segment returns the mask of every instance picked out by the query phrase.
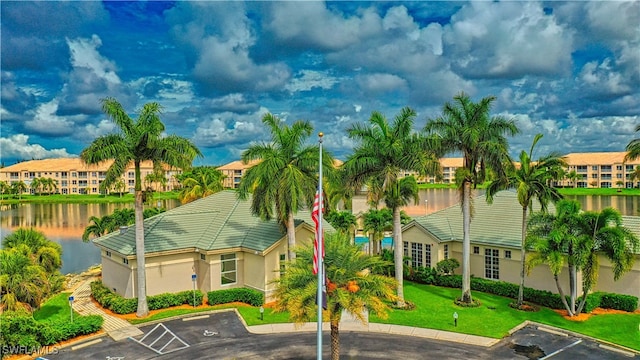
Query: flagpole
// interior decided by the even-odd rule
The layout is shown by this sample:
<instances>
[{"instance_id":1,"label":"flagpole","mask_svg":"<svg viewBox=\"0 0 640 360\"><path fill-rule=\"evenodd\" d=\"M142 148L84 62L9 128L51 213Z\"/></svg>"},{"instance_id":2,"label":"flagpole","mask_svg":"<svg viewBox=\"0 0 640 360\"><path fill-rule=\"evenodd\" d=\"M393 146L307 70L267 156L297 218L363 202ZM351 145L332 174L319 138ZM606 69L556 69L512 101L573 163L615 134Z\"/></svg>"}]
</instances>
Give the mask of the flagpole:
<instances>
[{"instance_id":1,"label":"flagpole","mask_svg":"<svg viewBox=\"0 0 640 360\"><path fill-rule=\"evenodd\" d=\"M323 135L322 131L318 134L319 138L319 162L318 195L319 209L318 224L317 243L318 241L317 252L318 263L317 280L317 341L317 360L322 360L322 328L323 290L322 288L324 272L324 265L323 252L324 246L323 242L322 221L323 211L322 172L322 155Z\"/></svg>"}]
</instances>

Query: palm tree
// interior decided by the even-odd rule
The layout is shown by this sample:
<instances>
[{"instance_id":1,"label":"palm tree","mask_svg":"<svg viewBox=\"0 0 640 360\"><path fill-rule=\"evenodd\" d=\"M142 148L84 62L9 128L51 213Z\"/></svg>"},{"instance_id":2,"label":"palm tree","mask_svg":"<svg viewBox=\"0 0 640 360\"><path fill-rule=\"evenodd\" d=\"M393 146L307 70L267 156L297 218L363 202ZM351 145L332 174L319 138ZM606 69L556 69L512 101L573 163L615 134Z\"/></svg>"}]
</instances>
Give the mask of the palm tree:
<instances>
[{"instance_id":1,"label":"palm tree","mask_svg":"<svg viewBox=\"0 0 640 360\"><path fill-rule=\"evenodd\" d=\"M0 181L0 195L1 193L4 197L4 194L9 193L11 190L11 186L5 181Z\"/></svg>"},{"instance_id":2,"label":"palm tree","mask_svg":"<svg viewBox=\"0 0 640 360\"><path fill-rule=\"evenodd\" d=\"M180 182L182 186L179 196L182 204L186 203L205 197L223 190L223 182L224 176L220 170L212 167L197 167L190 172L182 174L180 177Z\"/></svg>"},{"instance_id":3,"label":"palm tree","mask_svg":"<svg viewBox=\"0 0 640 360\"><path fill-rule=\"evenodd\" d=\"M195 156L201 156L201 152L191 141L175 135L163 136L165 127L160 118L162 108L159 104L154 102L145 104L140 111L136 120L132 119L114 98L107 98L102 100L102 110L119 128L120 132L99 137L80 153L80 157L87 165L94 165L109 160L113 160L112 165L108 168L104 182L106 188L110 187L124 172L129 164L133 162L135 170L135 227L137 270L137 288L138 306L136 315L141 318L149 313L146 297L146 282L143 213L143 203L144 203L140 165L144 161L152 161L154 168L167 164L173 167L184 169L189 169Z\"/></svg>"},{"instance_id":4,"label":"palm tree","mask_svg":"<svg viewBox=\"0 0 640 360\"><path fill-rule=\"evenodd\" d=\"M363 214L363 230L370 234L371 243L370 252L371 254L380 253L380 243L383 237L384 230L392 229L393 225L393 213L387 208L382 209L371 209Z\"/></svg>"},{"instance_id":5,"label":"palm tree","mask_svg":"<svg viewBox=\"0 0 640 360\"><path fill-rule=\"evenodd\" d=\"M123 179L118 177L112 185L113 189L117 192L119 193L119 197L122 197L123 192L126 190L126 185ZM102 189L106 191L107 187L104 187L104 181L101 185Z\"/></svg>"},{"instance_id":6,"label":"palm tree","mask_svg":"<svg viewBox=\"0 0 640 360\"><path fill-rule=\"evenodd\" d=\"M388 308L386 301L395 300L394 290L396 281L392 278L375 274L372 270L387 264L378 257L364 254L357 245L352 244L344 234L335 233L326 235L325 248L325 260L327 284L326 313L329 319L331 331L331 359L339 360L340 350L339 323L344 310L366 324L365 307L371 313L386 319ZM316 320L316 308L317 277L312 273L313 251L312 245L297 250L298 257L295 262L290 262L286 271L277 282L275 312L289 312L291 321L301 323Z\"/></svg>"},{"instance_id":7,"label":"palm tree","mask_svg":"<svg viewBox=\"0 0 640 360\"><path fill-rule=\"evenodd\" d=\"M33 178L30 184L30 187L33 192L35 195L39 195L41 190L43 186L42 180L45 178Z\"/></svg>"},{"instance_id":8,"label":"palm tree","mask_svg":"<svg viewBox=\"0 0 640 360\"><path fill-rule=\"evenodd\" d=\"M588 251L586 255L586 260L581 269L582 274L583 290L582 299L576 312L577 314L581 313L587 297L592 288L596 285L599 269L598 255L601 254L608 258L613 266L614 281L617 281L625 273L632 269L635 258L635 254L640 248L640 241L636 235L628 229L622 225L622 218L619 212L612 208L606 208L599 212L588 211L581 215L585 225L584 231L590 236L590 242L587 247Z\"/></svg>"},{"instance_id":9,"label":"palm tree","mask_svg":"<svg viewBox=\"0 0 640 360\"><path fill-rule=\"evenodd\" d=\"M113 217L107 215L100 218L92 215L89 219L90 224L85 228L81 239L85 242L88 242L90 236L99 237L108 233L114 230L114 221Z\"/></svg>"},{"instance_id":10,"label":"palm tree","mask_svg":"<svg viewBox=\"0 0 640 360\"><path fill-rule=\"evenodd\" d=\"M352 234L353 236L353 231L356 225L356 217L349 211L339 211L333 210L328 212L326 216L326 220L331 224L334 229L343 234L348 235L351 240Z\"/></svg>"},{"instance_id":11,"label":"palm tree","mask_svg":"<svg viewBox=\"0 0 640 360\"><path fill-rule=\"evenodd\" d=\"M577 284L577 273L585 263L585 256L589 251L590 235L584 233L584 222L580 217L580 205L577 201L563 200L556 203L556 215L541 212L532 214L527 230L527 243L533 250L527 262L527 267L529 271L534 267L543 263L547 263L553 276L563 304L568 312L569 316L574 316L576 312ZM559 280L559 275L566 262L569 271L570 303L567 303L565 295Z\"/></svg>"},{"instance_id":12,"label":"palm tree","mask_svg":"<svg viewBox=\"0 0 640 360\"><path fill-rule=\"evenodd\" d=\"M62 265L61 254L62 256L62 247L58 244L47 239L43 233L32 228L20 228L3 239L2 243L2 247L7 249L19 248L24 245L23 251L33 260L34 264L41 266L48 274L52 274L58 271Z\"/></svg>"},{"instance_id":13,"label":"palm tree","mask_svg":"<svg viewBox=\"0 0 640 360\"><path fill-rule=\"evenodd\" d=\"M303 145L311 134L313 129L309 121L297 120L290 127L282 123L279 118L271 114L265 114L261 120L269 129L271 133L271 142L254 144L241 154L242 161L246 164L253 160L260 160L257 164L249 168L241 179L238 190L239 199L246 199L253 193L251 208L252 212L263 219L268 220L274 217L274 208L278 222L287 229L288 245L288 259L293 260L296 256L294 250L295 244L295 230L294 215L305 206L311 207L318 182L317 176L319 159L319 145ZM323 161L322 165L324 173L329 177L334 170L332 157L326 150L322 156Z\"/></svg>"},{"instance_id":14,"label":"palm tree","mask_svg":"<svg viewBox=\"0 0 640 360\"><path fill-rule=\"evenodd\" d=\"M636 166L636 167L629 175L629 180L632 182L640 180L640 166ZM634 187L636 187L635 185Z\"/></svg>"},{"instance_id":15,"label":"palm tree","mask_svg":"<svg viewBox=\"0 0 640 360\"><path fill-rule=\"evenodd\" d=\"M383 194L388 207L393 211L393 233L395 273L397 283L398 307L404 307L403 280L403 244L400 223L400 204L405 204L408 198L403 196L403 190L399 182L399 175L404 171L413 171L421 175L430 175L437 174L440 170L440 164L434 153L434 145L424 137L413 131L413 125L416 114L414 110L404 107L391 123L380 112L373 112L369 120L369 124L358 123L348 129L349 137L360 142L355 148L353 153L342 166L351 185L359 189L363 184L377 185L381 191L375 190L376 185L370 188L376 194Z\"/></svg>"},{"instance_id":16,"label":"palm tree","mask_svg":"<svg viewBox=\"0 0 640 360\"><path fill-rule=\"evenodd\" d=\"M521 234L521 264L520 283L517 302L517 306L521 307L523 303L523 297L526 265L525 260L526 249L525 244L528 213L532 205L532 201L535 197L540 204L543 211L547 211L547 205L550 201L555 203L563 198L557 189L549 185L553 179L559 179L564 168L567 164L559 153L553 152L536 160L532 159L535 146L544 135L538 133L534 138L529 153L522 150L519 157L520 167L508 166L509 170L505 177L499 178L491 182L487 189L486 196L487 202L492 203L493 197L498 191L511 188L515 188L519 202L522 207Z\"/></svg>"},{"instance_id":17,"label":"palm tree","mask_svg":"<svg viewBox=\"0 0 640 360\"><path fill-rule=\"evenodd\" d=\"M46 274L42 268L34 264L28 255L18 249L0 249L0 266L2 270L0 273L0 307L6 311L11 311L23 308L29 310L37 308L46 296L47 282L47 278Z\"/></svg>"},{"instance_id":18,"label":"palm tree","mask_svg":"<svg viewBox=\"0 0 640 360\"><path fill-rule=\"evenodd\" d=\"M352 208L352 199L355 193L355 189L347 184L346 173L340 168L333 177L327 179L327 201L329 205L328 208L331 209L340 210L339 205L341 201L347 211Z\"/></svg>"},{"instance_id":19,"label":"palm tree","mask_svg":"<svg viewBox=\"0 0 640 360\"><path fill-rule=\"evenodd\" d=\"M626 147L627 154L626 155L623 162L634 160L640 157L640 139L632 139ZM636 132L640 131L640 125L637 125L635 129L635 133Z\"/></svg>"},{"instance_id":20,"label":"palm tree","mask_svg":"<svg viewBox=\"0 0 640 360\"><path fill-rule=\"evenodd\" d=\"M13 182L11 185L11 189L12 193L17 194L19 198L19 200L21 200L21 196L28 188L26 184L22 181L16 181L18 182Z\"/></svg>"},{"instance_id":21,"label":"palm tree","mask_svg":"<svg viewBox=\"0 0 640 360\"><path fill-rule=\"evenodd\" d=\"M440 147L441 153L460 152L463 157L463 167L456 169L456 182L461 194L461 204L463 215L463 248L462 271L462 293L461 302L472 303L470 284L470 238L471 208L472 188L485 181L488 170L492 171L498 178L504 175L503 164L511 163L508 154L508 144L504 134L514 135L519 132L513 120L497 116L489 117L491 105L496 98L492 96L486 97L475 103L464 93L454 96L454 103L445 103L441 117L428 121L424 131L432 134Z\"/></svg>"},{"instance_id":22,"label":"palm tree","mask_svg":"<svg viewBox=\"0 0 640 360\"><path fill-rule=\"evenodd\" d=\"M582 175L578 174L575 170L571 170L571 171L565 174L565 176L571 183L574 188L575 188L577 184L577 180L582 178Z\"/></svg>"},{"instance_id":23,"label":"palm tree","mask_svg":"<svg viewBox=\"0 0 640 360\"><path fill-rule=\"evenodd\" d=\"M48 196L49 195L57 190L57 182L55 179L51 178L41 178L40 180L43 190L47 192Z\"/></svg>"}]
</instances>

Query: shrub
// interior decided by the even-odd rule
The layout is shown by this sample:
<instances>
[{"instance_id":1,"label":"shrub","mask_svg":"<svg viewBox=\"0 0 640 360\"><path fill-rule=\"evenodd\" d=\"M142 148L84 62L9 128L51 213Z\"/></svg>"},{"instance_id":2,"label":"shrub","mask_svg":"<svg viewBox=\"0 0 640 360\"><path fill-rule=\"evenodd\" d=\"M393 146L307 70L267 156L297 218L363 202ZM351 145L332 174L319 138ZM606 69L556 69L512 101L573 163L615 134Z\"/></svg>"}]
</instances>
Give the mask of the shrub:
<instances>
[{"instance_id":1,"label":"shrub","mask_svg":"<svg viewBox=\"0 0 640 360\"><path fill-rule=\"evenodd\" d=\"M603 308L622 310L624 311L631 312L635 311L638 307L638 297L628 295L609 293L601 293L601 299L600 306Z\"/></svg>"},{"instance_id":2,"label":"shrub","mask_svg":"<svg viewBox=\"0 0 640 360\"><path fill-rule=\"evenodd\" d=\"M454 258L450 258L441 261L436 264L436 269L439 275L446 275L453 274L454 270L459 267L460 267L460 264L458 260Z\"/></svg>"},{"instance_id":3,"label":"shrub","mask_svg":"<svg viewBox=\"0 0 640 360\"><path fill-rule=\"evenodd\" d=\"M601 302L602 294L601 292L595 292L597 293L588 294L582 312L585 313L590 313L596 308L601 306ZM578 297L577 301L579 304L582 300L582 297Z\"/></svg>"},{"instance_id":4,"label":"shrub","mask_svg":"<svg viewBox=\"0 0 640 360\"><path fill-rule=\"evenodd\" d=\"M207 293L207 297L209 305L214 305L235 302L242 302L254 306L260 306L264 304L264 295L262 292L248 288L235 288L231 289L212 291Z\"/></svg>"}]
</instances>

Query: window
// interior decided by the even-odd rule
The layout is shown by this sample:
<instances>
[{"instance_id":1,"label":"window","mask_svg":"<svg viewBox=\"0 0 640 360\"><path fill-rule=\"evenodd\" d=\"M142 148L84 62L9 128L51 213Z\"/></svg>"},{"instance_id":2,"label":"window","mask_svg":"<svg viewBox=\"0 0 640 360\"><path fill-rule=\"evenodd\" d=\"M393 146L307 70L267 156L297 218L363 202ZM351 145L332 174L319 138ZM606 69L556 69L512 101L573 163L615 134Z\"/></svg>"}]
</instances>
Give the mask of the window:
<instances>
[{"instance_id":1,"label":"window","mask_svg":"<svg viewBox=\"0 0 640 360\"><path fill-rule=\"evenodd\" d=\"M602 174L601 177L602 180L611 180L612 178L611 174Z\"/></svg>"},{"instance_id":2,"label":"window","mask_svg":"<svg viewBox=\"0 0 640 360\"><path fill-rule=\"evenodd\" d=\"M587 170L587 166L585 165L580 165L578 166L577 167L577 172L586 172Z\"/></svg>"},{"instance_id":3,"label":"window","mask_svg":"<svg viewBox=\"0 0 640 360\"><path fill-rule=\"evenodd\" d=\"M616 168L617 171L621 171L623 168L623 166L621 165L617 165Z\"/></svg>"},{"instance_id":4,"label":"window","mask_svg":"<svg viewBox=\"0 0 640 360\"><path fill-rule=\"evenodd\" d=\"M602 165L601 167L600 165L600 170L604 172L611 172L612 168L612 166L610 165Z\"/></svg>"},{"instance_id":5,"label":"window","mask_svg":"<svg viewBox=\"0 0 640 360\"><path fill-rule=\"evenodd\" d=\"M232 284L236 283L237 279L237 262L235 254L222 254L221 257L221 284L223 285Z\"/></svg>"},{"instance_id":6,"label":"window","mask_svg":"<svg viewBox=\"0 0 640 360\"><path fill-rule=\"evenodd\" d=\"M91 180L92 185L96 185L97 184L97 180Z\"/></svg>"},{"instance_id":7,"label":"window","mask_svg":"<svg viewBox=\"0 0 640 360\"><path fill-rule=\"evenodd\" d=\"M634 171L634 165L625 165L625 169L627 172L631 172Z\"/></svg>"},{"instance_id":8,"label":"window","mask_svg":"<svg viewBox=\"0 0 640 360\"><path fill-rule=\"evenodd\" d=\"M480 250L478 246L474 246L473 249L473 254L479 254L480 252Z\"/></svg>"},{"instance_id":9,"label":"window","mask_svg":"<svg viewBox=\"0 0 640 360\"><path fill-rule=\"evenodd\" d=\"M77 180L72 180L72 185L77 185Z\"/></svg>"},{"instance_id":10,"label":"window","mask_svg":"<svg viewBox=\"0 0 640 360\"><path fill-rule=\"evenodd\" d=\"M431 244L425 244L425 267L427 268L431 268Z\"/></svg>"},{"instance_id":11,"label":"window","mask_svg":"<svg viewBox=\"0 0 640 360\"><path fill-rule=\"evenodd\" d=\"M128 178L130 178L130 179L135 177L135 173L133 172L128 172Z\"/></svg>"},{"instance_id":12,"label":"window","mask_svg":"<svg viewBox=\"0 0 640 360\"><path fill-rule=\"evenodd\" d=\"M596 179L598 178L598 174L597 173L593 173L592 175L591 173L591 177L592 179Z\"/></svg>"},{"instance_id":13,"label":"window","mask_svg":"<svg viewBox=\"0 0 640 360\"><path fill-rule=\"evenodd\" d=\"M511 259L511 251L509 250L505 250L504 253L504 257L507 259Z\"/></svg>"},{"instance_id":14,"label":"window","mask_svg":"<svg viewBox=\"0 0 640 360\"><path fill-rule=\"evenodd\" d=\"M598 170L598 166L597 165L593 165L592 167L592 171L597 171Z\"/></svg>"},{"instance_id":15,"label":"window","mask_svg":"<svg viewBox=\"0 0 640 360\"><path fill-rule=\"evenodd\" d=\"M449 249L448 244L444 244L444 258L445 260L449 258Z\"/></svg>"},{"instance_id":16,"label":"window","mask_svg":"<svg viewBox=\"0 0 640 360\"><path fill-rule=\"evenodd\" d=\"M280 254L279 257L279 263L280 275L281 277L284 275L286 267L285 264L286 258L286 254Z\"/></svg>"},{"instance_id":17,"label":"window","mask_svg":"<svg viewBox=\"0 0 640 360\"><path fill-rule=\"evenodd\" d=\"M499 250L495 249L485 249L485 278L492 279L499 279Z\"/></svg>"},{"instance_id":18,"label":"window","mask_svg":"<svg viewBox=\"0 0 640 360\"><path fill-rule=\"evenodd\" d=\"M62 180L61 182L61 186L63 187L67 187L68 185L68 181L66 180Z\"/></svg>"},{"instance_id":19,"label":"window","mask_svg":"<svg viewBox=\"0 0 640 360\"><path fill-rule=\"evenodd\" d=\"M616 176L617 179L622 179L622 174L621 173L617 173Z\"/></svg>"},{"instance_id":20,"label":"window","mask_svg":"<svg viewBox=\"0 0 640 360\"><path fill-rule=\"evenodd\" d=\"M411 266L414 268L422 267L423 265L423 244L419 243L411 243Z\"/></svg>"},{"instance_id":21,"label":"window","mask_svg":"<svg viewBox=\"0 0 640 360\"><path fill-rule=\"evenodd\" d=\"M112 254L111 251L106 251L105 254L107 257L111 257Z\"/></svg>"},{"instance_id":22,"label":"window","mask_svg":"<svg viewBox=\"0 0 640 360\"><path fill-rule=\"evenodd\" d=\"M89 176L87 174L89 173L85 172L78 172L78 177L80 178L85 179Z\"/></svg>"},{"instance_id":23,"label":"window","mask_svg":"<svg viewBox=\"0 0 640 360\"><path fill-rule=\"evenodd\" d=\"M583 181L579 181L576 186L579 188L587 188L587 183Z\"/></svg>"},{"instance_id":24,"label":"window","mask_svg":"<svg viewBox=\"0 0 640 360\"><path fill-rule=\"evenodd\" d=\"M129 264L129 260L127 258L123 258L123 264Z\"/></svg>"},{"instance_id":25,"label":"window","mask_svg":"<svg viewBox=\"0 0 640 360\"><path fill-rule=\"evenodd\" d=\"M406 242L403 242L403 255L404 257L408 257L409 256L408 251L408 246L409 248L408 242L404 241Z\"/></svg>"},{"instance_id":26,"label":"window","mask_svg":"<svg viewBox=\"0 0 640 360\"><path fill-rule=\"evenodd\" d=\"M602 182L600 187L603 188L611 188L612 185L611 182Z\"/></svg>"},{"instance_id":27,"label":"window","mask_svg":"<svg viewBox=\"0 0 640 360\"><path fill-rule=\"evenodd\" d=\"M200 255L200 259L202 260L206 260L206 255L201 253Z\"/></svg>"},{"instance_id":28,"label":"window","mask_svg":"<svg viewBox=\"0 0 640 360\"><path fill-rule=\"evenodd\" d=\"M77 177L77 173L76 172L72 172L71 175L73 177Z\"/></svg>"},{"instance_id":29,"label":"window","mask_svg":"<svg viewBox=\"0 0 640 360\"><path fill-rule=\"evenodd\" d=\"M92 171L91 176L95 178L96 176L97 178L97 172L93 172Z\"/></svg>"}]
</instances>

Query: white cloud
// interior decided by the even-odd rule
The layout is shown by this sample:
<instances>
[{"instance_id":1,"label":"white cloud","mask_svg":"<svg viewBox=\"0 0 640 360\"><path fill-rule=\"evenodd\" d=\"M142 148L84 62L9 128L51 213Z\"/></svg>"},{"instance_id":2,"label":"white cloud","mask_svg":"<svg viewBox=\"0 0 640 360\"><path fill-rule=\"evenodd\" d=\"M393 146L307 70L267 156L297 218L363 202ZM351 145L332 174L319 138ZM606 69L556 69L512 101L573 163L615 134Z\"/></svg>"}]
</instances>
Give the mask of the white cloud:
<instances>
[{"instance_id":1,"label":"white cloud","mask_svg":"<svg viewBox=\"0 0 640 360\"><path fill-rule=\"evenodd\" d=\"M33 159L59 158L62 157L72 157L77 155L69 154L65 148L47 150L42 146L38 144L29 144L29 136L24 134L15 134L8 138L0 137L0 152L3 158L20 159L28 160Z\"/></svg>"},{"instance_id":2,"label":"white cloud","mask_svg":"<svg viewBox=\"0 0 640 360\"><path fill-rule=\"evenodd\" d=\"M71 120L69 116L57 116L56 112L58 109L58 100L53 100L49 102L39 105L32 119L25 122L25 127L33 132L50 136L64 136L73 134L75 131L74 127L75 123Z\"/></svg>"},{"instance_id":3,"label":"white cloud","mask_svg":"<svg viewBox=\"0 0 640 360\"><path fill-rule=\"evenodd\" d=\"M327 89L331 89L336 84L340 82L340 79L331 75L328 71L302 70L297 74L295 75L285 87L285 89L291 92L304 91L308 91L314 88Z\"/></svg>"},{"instance_id":4,"label":"white cloud","mask_svg":"<svg viewBox=\"0 0 640 360\"><path fill-rule=\"evenodd\" d=\"M355 77L355 80L359 87L367 93L378 93L398 91L408 91L408 85L407 81L398 76L391 74L373 73L375 74L362 74Z\"/></svg>"}]
</instances>

